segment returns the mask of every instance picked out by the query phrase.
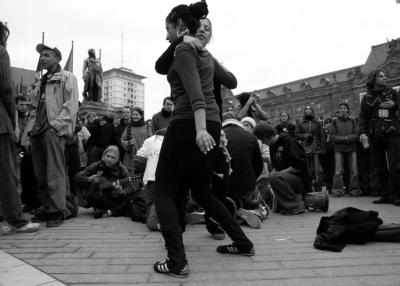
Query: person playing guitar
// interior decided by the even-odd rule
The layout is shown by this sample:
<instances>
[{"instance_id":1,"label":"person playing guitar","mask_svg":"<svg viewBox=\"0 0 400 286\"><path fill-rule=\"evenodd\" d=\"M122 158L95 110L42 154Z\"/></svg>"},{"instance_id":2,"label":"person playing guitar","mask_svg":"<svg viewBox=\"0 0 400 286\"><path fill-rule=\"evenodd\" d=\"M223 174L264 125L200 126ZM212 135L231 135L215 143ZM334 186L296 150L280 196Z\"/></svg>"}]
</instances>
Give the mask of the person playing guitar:
<instances>
[{"instance_id":1,"label":"person playing guitar","mask_svg":"<svg viewBox=\"0 0 400 286\"><path fill-rule=\"evenodd\" d=\"M131 197L135 190L141 189L142 175L137 175L133 177L129 177L127 168L119 161L119 150L117 146L111 145L105 149L102 155L102 160L94 163L90 165L82 171L75 175L75 180L77 185L80 189L81 195L80 194L81 201L87 200L86 207L90 206L95 209L94 217L97 218L107 217L112 215L115 216L125 215L127 206L131 200Z\"/></svg>"}]
</instances>

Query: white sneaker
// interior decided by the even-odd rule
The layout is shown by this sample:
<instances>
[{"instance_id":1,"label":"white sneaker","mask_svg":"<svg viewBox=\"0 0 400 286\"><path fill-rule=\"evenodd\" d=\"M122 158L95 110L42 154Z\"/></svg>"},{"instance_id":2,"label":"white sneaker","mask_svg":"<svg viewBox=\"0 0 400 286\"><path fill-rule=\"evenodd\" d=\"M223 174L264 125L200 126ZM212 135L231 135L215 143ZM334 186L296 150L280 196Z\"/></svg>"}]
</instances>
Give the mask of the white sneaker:
<instances>
[{"instance_id":1,"label":"white sneaker","mask_svg":"<svg viewBox=\"0 0 400 286\"><path fill-rule=\"evenodd\" d=\"M30 222L24 226L18 228L11 225L7 223L3 224L1 228L1 231L3 235L8 235L16 233L28 233L35 232L39 230L40 224L38 223L34 223Z\"/></svg>"}]
</instances>

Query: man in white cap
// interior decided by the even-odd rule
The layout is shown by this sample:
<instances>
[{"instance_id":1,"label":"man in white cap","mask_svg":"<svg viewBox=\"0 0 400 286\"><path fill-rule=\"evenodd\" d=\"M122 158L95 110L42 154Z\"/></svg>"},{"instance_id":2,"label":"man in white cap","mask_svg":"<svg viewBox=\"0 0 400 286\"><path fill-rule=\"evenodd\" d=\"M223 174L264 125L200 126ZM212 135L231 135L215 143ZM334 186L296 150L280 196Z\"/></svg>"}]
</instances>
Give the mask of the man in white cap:
<instances>
[{"instance_id":1,"label":"man in white cap","mask_svg":"<svg viewBox=\"0 0 400 286\"><path fill-rule=\"evenodd\" d=\"M55 227L60 225L70 214L66 207L67 182L68 178L66 170L65 157L64 155L66 138L73 135L78 109L78 92L77 81L74 75L70 72L61 69L60 62L62 58L61 52L56 48L52 48L42 44L38 44L36 48L37 52L40 53L40 65L48 71L42 78L33 93L33 111L28 123L25 131L30 135L30 143L28 140L26 148L29 149L31 145L35 176L38 184L38 190L40 195L42 207L37 211L31 221L39 222L43 221L47 222L47 227Z\"/></svg>"}]
</instances>

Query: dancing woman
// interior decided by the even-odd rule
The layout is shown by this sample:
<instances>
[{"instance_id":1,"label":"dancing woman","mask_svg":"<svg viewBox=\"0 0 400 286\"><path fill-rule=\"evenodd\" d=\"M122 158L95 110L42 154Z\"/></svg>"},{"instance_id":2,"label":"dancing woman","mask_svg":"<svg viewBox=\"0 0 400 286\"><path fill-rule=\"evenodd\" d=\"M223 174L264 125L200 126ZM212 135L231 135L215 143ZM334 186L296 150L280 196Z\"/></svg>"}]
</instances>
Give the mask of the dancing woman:
<instances>
[{"instance_id":1,"label":"dancing woman","mask_svg":"<svg viewBox=\"0 0 400 286\"><path fill-rule=\"evenodd\" d=\"M212 56L206 51L197 51L188 44L182 43L176 47L174 59L167 75L175 108L161 149L156 174L155 205L169 257L165 261L154 263L154 270L159 273L163 273L178 277L188 277L189 269L185 253L182 237L187 190L190 189L193 197L222 227L233 240L233 244L217 247L218 252L244 255L249 256L254 255L254 248L252 243L246 236L221 202L212 195L209 188L212 171L218 154L218 148L214 148L219 142L221 126L218 106L213 93L214 62ZM167 38L171 43L184 33L194 35L200 25L200 19L205 17L208 13L207 5L203 2L198 2L189 6L181 5L174 7L166 19Z\"/></svg>"}]
</instances>

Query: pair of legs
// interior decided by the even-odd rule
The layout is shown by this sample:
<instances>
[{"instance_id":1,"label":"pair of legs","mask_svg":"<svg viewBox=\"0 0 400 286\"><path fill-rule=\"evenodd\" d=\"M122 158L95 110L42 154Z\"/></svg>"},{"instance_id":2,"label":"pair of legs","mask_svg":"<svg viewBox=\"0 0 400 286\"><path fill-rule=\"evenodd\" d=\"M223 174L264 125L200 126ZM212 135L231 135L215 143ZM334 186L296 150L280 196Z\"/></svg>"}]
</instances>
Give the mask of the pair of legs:
<instances>
[{"instance_id":1,"label":"pair of legs","mask_svg":"<svg viewBox=\"0 0 400 286\"><path fill-rule=\"evenodd\" d=\"M244 251L250 251L254 246L243 232L240 227L222 203L211 193L210 186L211 174L218 155L218 148L213 149L205 155L199 149L196 144L196 134L194 120L172 120L169 125L160 153L156 174L155 201L156 210L161 227L161 231L165 241L167 250L170 267L183 268L187 263L182 236L184 229L184 216L186 208L187 195L189 188L193 198L208 214L216 220L223 229L232 239L236 245ZM220 123L207 121L207 131L214 139L218 147L221 128Z\"/></svg>"},{"instance_id":2,"label":"pair of legs","mask_svg":"<svg viewBox=\"0 0 400 286\"><path fill-rule=\"evenodd\" d=\"M54 128L50 128L43 133L42 134L31 137L32 147L32 155L34 171L38 186L38 190L41 201L41 204L50 217L65 218L69 217L70 213L66 207L66 197L69 185L66 168L65 155L65 137L58 136Z\"/></svg>"},{"instance_id":3,"label":"pair of legs","mask_svg":"<svg viewBox=\"0 0 400 286\"><path fill-rule=\"evenodd\" d=\"M342 188L343 186L344 161L345 157L348 165L349 176L349 180L348 189L350 192L354 190L359 190L358 178L357 165L357 154L354 150L354 152L335 152L335 175L333 184L333 188L338 189Z\"/></svg>"},{"instance_id":4,"label":"pair of legs","mask_svg":"<svg viewBox=\"0 0 400 286\"><path fill-rule=\"evenodd\" d=\"M1 156L0 165L0 205L1 205L4 218L9 224L17 228L20 228L28 224L28 222L23 215L21 201L17 189L17 179L15 171L15 148L12 134L0 134L0 152Z\"/></svg>"},{"instance_id":5,"label":"pair of legs","mask_svg":"<svg viewBox=\"0 0 400 286\"><path fill-rule=\"evenodd\" d=\"M381 193L382 198L389 200L396 204L400 205L400 135L394 134L387 137L373 140L371 140L371 151L373 167L372 170L373 174L372 179L372 190Z\"/></svg>"},{"instance_id":6,"label":"pair of legs","mask_svg":"<svg viewBox=\"0 0 400 286\"><path fill-rule=\"evenodd\" d=\"M313 179L313 183L314 191L321 191L322 189L321 167L320 163L319 154L317 153L313 153L311 154L307 154L306 159L307 157L307 164L309 169L310 169Z\"/></svg>"}]
</instances>

